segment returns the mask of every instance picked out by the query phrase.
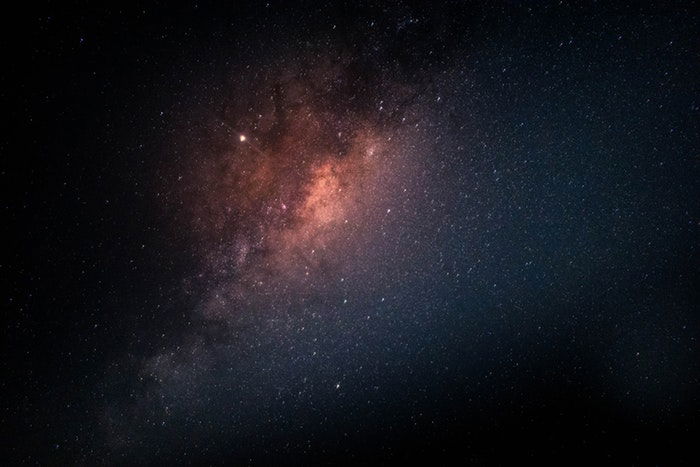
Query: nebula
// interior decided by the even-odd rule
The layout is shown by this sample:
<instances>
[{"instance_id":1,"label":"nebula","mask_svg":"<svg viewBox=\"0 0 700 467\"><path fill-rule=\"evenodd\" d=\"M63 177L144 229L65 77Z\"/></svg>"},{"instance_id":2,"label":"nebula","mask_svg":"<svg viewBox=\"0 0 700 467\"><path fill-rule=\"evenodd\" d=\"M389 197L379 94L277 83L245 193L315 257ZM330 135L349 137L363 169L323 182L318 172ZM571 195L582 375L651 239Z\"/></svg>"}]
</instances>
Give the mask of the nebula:
<instances>
[{"instance_id":1,"label":"nebula","mask_svg":"<svg viewBox=\"0 0 700 467\"><path fill-rule=\"evenodd\" d=\"M384 115L385 100L355 93L348 82L352 61L291 73L287 71L259 81L255 89L233 90L201 139L208 151L196 148L187 172L193 174L194 183L185 185L182 195L201 265L200 276L205 278L208 297L200 310L203 316L231 321L243 313L251 313L251 303L266 296L300 297L312 293L322 297L325 289L333 290L332 280L352 258L363 255L363 245L379 232L376 220L391 209L384 206L397 186L389 181L409 169L407 137L397 138L398 123L405 123L407 107L399 101L408 95L408 87L389 84L394 101L392 115ZM262 104L249 103L251 96L269 96ZM388 88L383 80L381 89Z\"/></svg>"}]
</instances>

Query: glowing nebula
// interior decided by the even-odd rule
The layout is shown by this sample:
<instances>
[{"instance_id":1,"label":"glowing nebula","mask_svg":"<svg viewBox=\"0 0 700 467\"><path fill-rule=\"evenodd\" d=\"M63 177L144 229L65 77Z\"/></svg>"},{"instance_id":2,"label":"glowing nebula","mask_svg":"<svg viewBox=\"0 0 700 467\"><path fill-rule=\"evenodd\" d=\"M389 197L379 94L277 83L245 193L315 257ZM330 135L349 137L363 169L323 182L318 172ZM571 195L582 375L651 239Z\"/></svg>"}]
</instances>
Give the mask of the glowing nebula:
<instances>
[{"instance_id":1,"label":"glowing nebula","mask_svg":"<svg viewBox=\"0 0 700 467\"><path fill-rule=\"evenodd\" d=\"M226 112L213 118L222 121L204 136L212 150L190 159L196 163L189 170L197 183L185 192L183 204L187 206L202 261L202 274L210 282L206 287L217 298L207 300L202 312L207 316L227 318L259 296L270 296L282 290L286 293L328 288L326 277L349 258L362 254L360 239L373 235L378 229L373 223L383 201L388 188L386 176L404 153L382 115L348 105L347 88L336 89L329 85L322 93L306 80L293 76L281 84L274 80L262 81L253 96L272 95L271 100L252 112L234 97ZM339 82L343 72L336 67L327 72ZM246 129L246 135L233 133L233 128Z\"/></svg>"}]
</instances>

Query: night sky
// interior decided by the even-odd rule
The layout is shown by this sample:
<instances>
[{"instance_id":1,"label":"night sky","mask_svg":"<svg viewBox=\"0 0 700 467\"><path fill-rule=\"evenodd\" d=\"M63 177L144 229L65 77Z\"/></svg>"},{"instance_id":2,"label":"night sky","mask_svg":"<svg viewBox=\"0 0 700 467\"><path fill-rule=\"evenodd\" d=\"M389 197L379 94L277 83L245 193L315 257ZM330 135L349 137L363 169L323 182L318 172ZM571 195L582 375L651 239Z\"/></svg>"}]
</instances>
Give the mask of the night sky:
<instances>
[{"instance_id":1,"label":"night sky","mask_svg":"<svg viewBox=\"0 0 700 467\"><path fill-rule=\"evenodd\" d=\"M698 337L700 206L700 17L693 3L649 6L571 2L269 2L124 5L120 8L54 3L3 16L2 98L8 119L2 140L3 252L2 463L63 465L393 463L412 461L492 463L557 460L671 465L695 463L693 434L700 419Z\"/></svg>"}]
</instances>

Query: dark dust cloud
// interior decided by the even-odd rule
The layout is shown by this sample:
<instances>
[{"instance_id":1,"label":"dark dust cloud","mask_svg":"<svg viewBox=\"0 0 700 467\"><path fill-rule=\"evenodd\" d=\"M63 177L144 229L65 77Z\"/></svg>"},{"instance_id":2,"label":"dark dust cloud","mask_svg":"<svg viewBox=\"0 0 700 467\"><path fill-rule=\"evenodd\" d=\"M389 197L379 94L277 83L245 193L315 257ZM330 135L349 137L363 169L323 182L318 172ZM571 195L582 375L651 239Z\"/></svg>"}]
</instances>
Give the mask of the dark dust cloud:
<instances>
[{"instance_id":1,"label":"dark dust cloud","mask_svg":"<svg viewBox=\"0 0 700 467\"><path fill-rule=\"evenodd\" d=\"M447 2L252 2L237 7L204 3L185 6L154 5L113 9L46 6L18 18L32 34L16 63L31 70L11 102L24 137L9 139L2 177L11 190L4 206L13 241L2 267L8 284L3 419L12 434L4 447L12 464L261 464L449 462L503 463L509 460L693 463L688 438L697 429L698 179L698 15L685 7Z\"/></svg>"}]
</instances>

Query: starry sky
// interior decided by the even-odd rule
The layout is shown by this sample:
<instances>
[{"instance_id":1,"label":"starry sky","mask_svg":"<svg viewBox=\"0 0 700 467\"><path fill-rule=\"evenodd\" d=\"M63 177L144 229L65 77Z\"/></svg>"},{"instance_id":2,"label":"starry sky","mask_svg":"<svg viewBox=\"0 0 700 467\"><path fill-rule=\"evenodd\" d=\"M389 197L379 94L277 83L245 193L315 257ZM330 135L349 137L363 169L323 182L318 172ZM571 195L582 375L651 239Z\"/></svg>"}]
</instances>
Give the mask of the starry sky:
<instances>
[{"instance_id":1,"label":"starry sky","mask_svg":"<svg viewBox=\"0 0 700 467\"><path fill-rule=\"evenodd\" d=\"M5 459L11 464L264 464L445 462L502 463L507 460L693 464L690 435L698 429L698 336L700 191L699 16L691 3L640 5L569 2L353 2L272 1L237 3L143 3L121 6L47 4L4 19L3 43L12 51L3 72L2 96L11 118L2 142L3 228L8 237L1 265L4 293L2 416Z\"/></svg>"}]
</instances>

